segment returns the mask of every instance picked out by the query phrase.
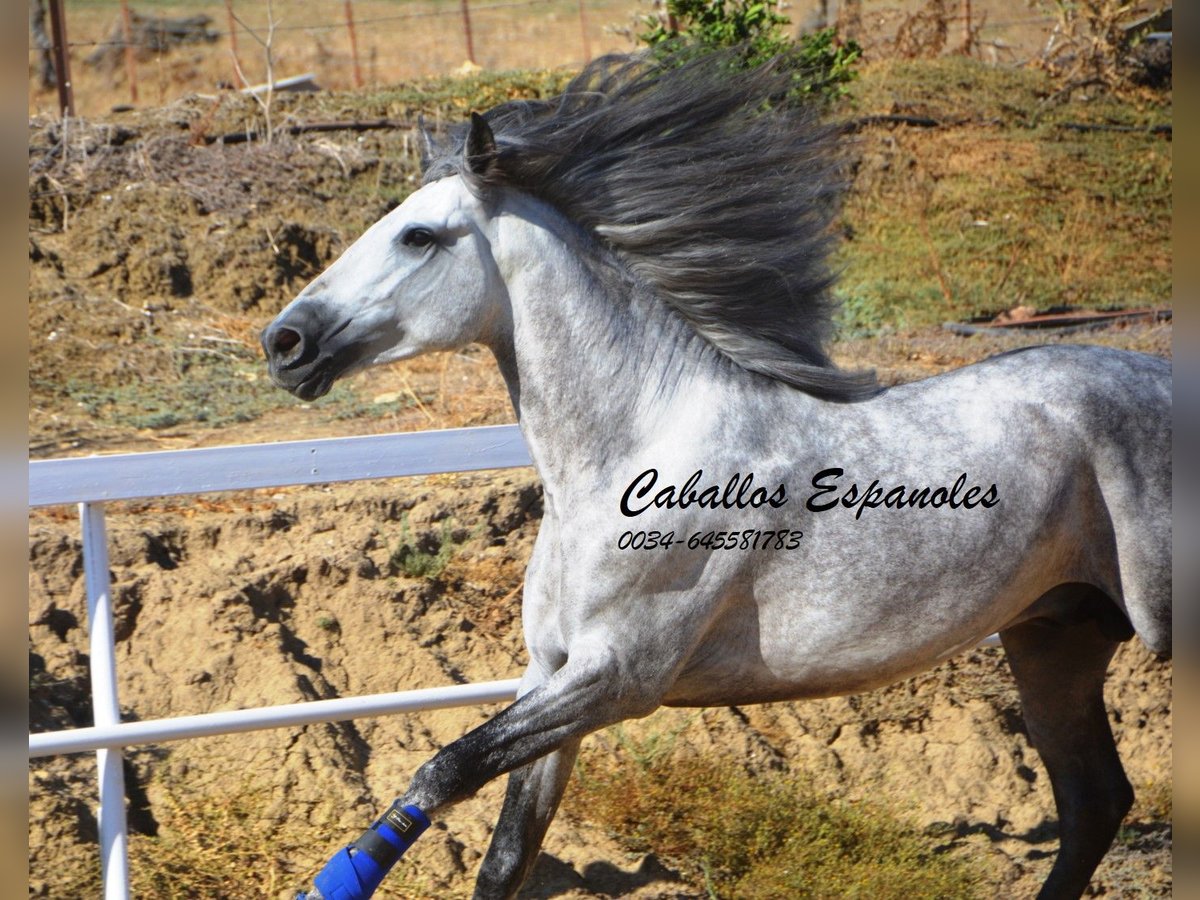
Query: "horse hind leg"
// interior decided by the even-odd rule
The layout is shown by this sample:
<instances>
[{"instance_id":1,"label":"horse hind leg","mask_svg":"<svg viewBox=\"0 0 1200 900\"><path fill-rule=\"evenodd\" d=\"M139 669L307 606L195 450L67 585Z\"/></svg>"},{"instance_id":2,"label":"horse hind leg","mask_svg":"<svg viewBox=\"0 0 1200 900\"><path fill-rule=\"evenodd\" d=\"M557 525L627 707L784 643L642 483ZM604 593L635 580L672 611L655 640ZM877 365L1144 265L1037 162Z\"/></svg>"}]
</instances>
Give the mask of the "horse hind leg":
<instances>
[{"instance_id":1,"label":"horse hind leg","mask_svg":"<svg viewBox=\"0 0 1200 900\"><path fill-rule=\"evenodd\" d=\"M1060 822L1060 850L1054 865L1038 896L1039 900L1081 897L1133 802L1133 792L1120 762L1104 705L1103 686L1107 666L1119 642L1106 618L1070 616L1061 618L1035 618L1006 629L999 634L1016 680L1029 736L1049 774ZM1097 598L1080 593L1080 605L1092 606Z\"/></svg>"},{"instance_id":2,"label":"horse hind leg","mask_svg":"<svg viewBox=\"0 0 1200 900\"><path fill-rule=\"evenodd\" d=\"M576 739L566 743L555 751L510 773L504 805L488 850L480 869L474 892L474 900L492 900L513 898L532 869L546 833L561 800L579 750L580 740Z\"/></svg>"}]
</instances>

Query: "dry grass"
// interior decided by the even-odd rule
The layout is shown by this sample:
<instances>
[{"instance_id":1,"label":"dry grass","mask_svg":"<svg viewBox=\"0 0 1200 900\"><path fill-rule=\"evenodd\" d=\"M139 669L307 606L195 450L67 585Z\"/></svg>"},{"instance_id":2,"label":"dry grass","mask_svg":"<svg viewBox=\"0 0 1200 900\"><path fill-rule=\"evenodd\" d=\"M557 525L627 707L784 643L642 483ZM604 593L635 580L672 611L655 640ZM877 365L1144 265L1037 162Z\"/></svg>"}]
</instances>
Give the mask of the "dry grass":
<instances>
[{"instance_id":1,"label":"dry grass","mask_svg":"<svg viewBox=\"0 0 1200 900\"><path fill-rule=\"evenodd\" d=\"M228 900L259 900L264 897L277 897L296 885L311 867L314 871L323 863L312 861L312 847L299 845L299 836L278 828L261 814L273 798L268 790L247 784L232 784L227 791L195 792L169 779L159 779L154 786L157 835L133 834L129 844L130 885L133 896L169 900L188 900L199 897L219 897ZM416 900L430 895L427 887L409 878L403 870L395 872L375 895L382 900ZM73 886L83 891L72 896L96 896L81 885Z\"/></svg>"},{"instance_id":2,"label":"dry grass","mask_svg":"<svg viewBox=\"0 0 1200 900\"><path fill-rule=\"evenodd\" d=\"M881 805L832 802L818 795L803 779L778 773L749 773L737 761L699 757L677 749L668 734L639 744L626 741L617 757L586 754L577 771L579 783L566 800L570 813L613 830L613 837L635 852L651 852L671 863L714 898L836 898L983 897L986 865L969 850L943 845L908 826Z\"/></svg>"}]
</instances>

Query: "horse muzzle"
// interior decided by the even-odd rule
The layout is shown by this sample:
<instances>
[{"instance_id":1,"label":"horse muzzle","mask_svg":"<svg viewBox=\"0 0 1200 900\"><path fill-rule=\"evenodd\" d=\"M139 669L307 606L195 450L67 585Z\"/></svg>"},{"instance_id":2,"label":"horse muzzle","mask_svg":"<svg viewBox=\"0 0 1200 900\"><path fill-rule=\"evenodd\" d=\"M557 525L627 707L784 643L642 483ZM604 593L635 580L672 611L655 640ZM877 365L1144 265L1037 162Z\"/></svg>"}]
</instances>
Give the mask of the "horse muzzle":
<instances>
[{"instance_id":1,"label":"horse muzzle","mask_svg":"<svg viewBox=\"0 0 1200 900\"><path fill-rule=\"evenodd\" d=\"M301 303L286 310L262 332L261 342L267 360L270 377L275 384L303 400L317 399L327 393L336 379L349 367L350 347L338 346L337 336L349 325L349 319L331 326L324 324L330 321L318 306Z\"/></svg>"}]
</instances>

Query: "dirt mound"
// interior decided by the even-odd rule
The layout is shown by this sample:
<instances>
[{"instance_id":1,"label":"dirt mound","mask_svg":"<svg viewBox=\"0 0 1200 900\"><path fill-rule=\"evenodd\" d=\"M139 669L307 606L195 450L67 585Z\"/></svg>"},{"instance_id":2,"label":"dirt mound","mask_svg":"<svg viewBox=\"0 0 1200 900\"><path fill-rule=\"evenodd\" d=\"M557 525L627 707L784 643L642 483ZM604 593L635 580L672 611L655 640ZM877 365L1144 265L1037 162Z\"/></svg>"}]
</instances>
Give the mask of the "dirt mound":
<instances>
[{"instance_id":1,"label":"dirt mound","mask_svg":"<svg viewBox=\"0 0 1200 900\"><path fill-rule=\"evenodd\" d=\"M126 125L74 123L70 134L58 122L34 120L31 137L31 260L34 265L34 301L42 290L53 293L53 280L44 286L39 276L46 266L75 286L143 308L170 310L192 297L212 310L237 314L278 304L320 271L351 236L328 227L328 221L344 221L354 180L367 173L382 178L380 154L355 141L295 140L284 134L270 143L255 141L233 145L205 144L202 135L188 129L199 110L183 108L173 128L151 117ZM386 211L389 200L378 199L350 219L367 222Z\"/></svg>"},{"instance_id":2,"label":"dirt mound","mask_svg":"<svg viewBox=\"0 0 1200 900\"><path fill-rule=\"evenodd\" d=\"M30 432L34 447L57 452L71 447L70 438L132 440L140 432L182 422L244 422L278 405L281 398L256 381L256 328L325 266L367 223L388 209L391 179L405 177L401 134L374 135L372 142L320 139L206 145L194 126L212 111L197 100L170 111L143 114L120 126L73 121L67 134L59 123L37 120L32 125L30 181ZM330 226L331 221L352 223L344 231ZM210 388L202 397L195 393L200 383Z\"/></svg>"}]
</instances>

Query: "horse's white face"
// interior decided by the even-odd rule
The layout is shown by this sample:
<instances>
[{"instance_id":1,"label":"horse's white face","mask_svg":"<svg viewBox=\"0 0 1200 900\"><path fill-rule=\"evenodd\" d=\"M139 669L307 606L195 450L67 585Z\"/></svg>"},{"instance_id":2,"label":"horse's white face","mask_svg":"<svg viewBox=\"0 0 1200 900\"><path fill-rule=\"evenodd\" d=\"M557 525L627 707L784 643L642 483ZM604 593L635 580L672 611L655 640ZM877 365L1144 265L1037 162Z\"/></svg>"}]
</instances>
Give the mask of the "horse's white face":
<instances>
[{"instance_id":1,"label":"horse's white face","mask_svg":"<svg viewBox=\"0 0 1200 900\"><path fill-rule=\"evenodd\" d=\"M511 319L506 292L492 254L491 221L484 203L468 191L461 177L448 177L422 188L368 230L340 258L301 292L263 332L262 341L274 382L304 400L324 395L337 378L376 364L407 358L429 351L454 349L474 341L490 342L499 337Z\"/></svg>"}]
</instances>

